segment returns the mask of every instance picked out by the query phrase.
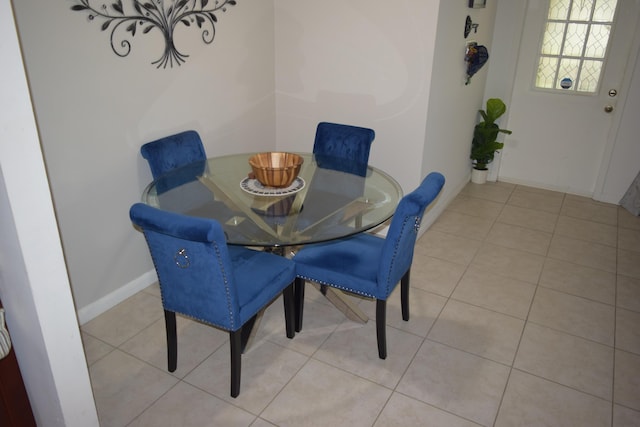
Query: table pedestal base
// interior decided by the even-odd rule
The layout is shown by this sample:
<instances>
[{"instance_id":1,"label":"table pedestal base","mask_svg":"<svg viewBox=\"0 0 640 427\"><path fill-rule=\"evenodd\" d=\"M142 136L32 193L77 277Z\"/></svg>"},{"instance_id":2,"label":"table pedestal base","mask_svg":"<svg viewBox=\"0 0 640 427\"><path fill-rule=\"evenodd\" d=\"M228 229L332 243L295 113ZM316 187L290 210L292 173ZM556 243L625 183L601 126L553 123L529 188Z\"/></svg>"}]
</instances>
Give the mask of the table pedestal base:
<instances>
[{"instance_id":1,"label":"table pedestal base","mask_svg":"<svg viewBox=\"0 0 640 427\"><path fill-rule=\"evenodd\" d=\"M325 287L313 282L306 282L313 285L317 289L339 310L348 318L353 321L361 323L366 323L368 320L368 316L341 291L330 287Z\"/></svg>"},{"instance_id":2,"label":"table pedestal base","mask_svg":"<svg viewBox=\"0 0 640 427\"><path fill-rule=\"evenodd\" d=\"M348 297L343 291L329 287L324 287L314 282L306 282L312 285L320 292L339 310L350 320L360 323L367 323L369 317L352 301ZM242 339L242 351L243 353L250 348L254 340L263 316L265 308L259 312L243 326Z\"/></svg>"},{"instance_id":3,"label":"table pedestal base","mask_svg":"<svg viewBox=\"0 0 640 427\"><path fill-rule=\"evenodd\" d=\"M322 286L314 282L307 282L315 287L320 292L340 311L350 320L360 323L367 323L369 318L343 291L326 286ZM242 345L243 353L251 347L262 318L265 308L256 314L253 319L247 322L243 328L242 337ZM271 248L266 248L263 250L285 257L292 257L295 253L295 249L283 247L275 247ZM296 312L295 317L299 316Z\"/></svg>"}]
</instances>

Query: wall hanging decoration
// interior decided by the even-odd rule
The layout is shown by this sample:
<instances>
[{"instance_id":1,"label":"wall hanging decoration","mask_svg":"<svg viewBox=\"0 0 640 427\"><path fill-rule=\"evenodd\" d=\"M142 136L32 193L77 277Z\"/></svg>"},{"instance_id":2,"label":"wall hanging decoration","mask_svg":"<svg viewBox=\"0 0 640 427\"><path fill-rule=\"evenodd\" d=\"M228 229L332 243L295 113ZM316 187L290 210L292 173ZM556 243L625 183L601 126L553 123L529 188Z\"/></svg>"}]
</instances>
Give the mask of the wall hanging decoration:
<instances>
[{"instance_id":1,"label":"wall hanging decoration","mask_svg":"<svg viewBox=\"0 0 640 427\"><path fill-rule=\"evenodd\" d=\"M468 3L468 7L471 8L485 8L486 6L486 0L469 0Z\"/></svg>"},{"instance_id":2,"label":"wall hanging decoration","mask_svg":"<svg viewBox=\"0 0 640 427\"><path fill-rule=\"evenodd\" d=\"M471 77L481 69L488 60L489 56L487 48L483 45L479 45L475 42L468 42L466 47L465 60L467 64L467 68L465 84L466 85L470 84Z\"/></svg>"},{"instance_id":3,"label":"wall hanging decoration","mask_svg":"<svg viewBox=\"0 0 640 427\"><path fill-rule=\"evenodd\" d=\"M204 44L211 44L215 37L215 25L218 21L215 12L226 12L228 6L233 6L237 4L236 0L217 0L213 2L206 0L127 0L125 5L122 0L116 0L111 4L102 3L98 6L93 5L99 3L89 0L73 0L78 3L70 8L75 11L87 12L89 21L101 20L101 31L110 31L110 41L113 52L120 57L126 57L131 51L131 39L139 32L146 34L155 29L161 31L165 44L165 48L161 57L157 60L152 62L157 68L177 65L181 65L189 55L179 52L175 46L173 37L176 27L180 24L190 27L194 25L201 33Z\"/></svg>"},{"instance_id":4,"label":"wall hanging decoration","mask_svg":"<svg viewBox=\"0 0 640 427\"><path fill-rule=\"evenodd\" d=\"M465 21L464 36L466 39L470 33L473 28L475 34L476 33L479 26L479 24L473 22L470 16L468 14Z\"/></svg>"},{"instance_id":5,"label":"wall hanging decoration","mask_svg":"<svg viewBox=\"0 0 640 427\"><path fill-rule=\"evenodd\" d=\"M569 89L573 85L573 81L572 79L567 77L568 78L563 78L560 83L560 86L564 89Z\"/></svg>"}]
</instances>

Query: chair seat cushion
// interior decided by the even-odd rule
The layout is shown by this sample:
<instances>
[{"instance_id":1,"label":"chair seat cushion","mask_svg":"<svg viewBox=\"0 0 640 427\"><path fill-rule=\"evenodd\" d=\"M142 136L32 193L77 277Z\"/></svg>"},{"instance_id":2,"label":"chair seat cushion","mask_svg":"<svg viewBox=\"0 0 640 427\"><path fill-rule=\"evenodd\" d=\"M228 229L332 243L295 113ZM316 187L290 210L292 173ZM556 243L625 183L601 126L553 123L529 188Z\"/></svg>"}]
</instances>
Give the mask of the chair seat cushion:
<instances>
[{"instance_id":1,"label":"chair seat cushion","mask_svg":"<svg viewBox=\"0 0 640 427\"><path fill-rule=\"evenodd\" d=\"M295 264L283 257L273 254L249 249L239 246L228 246L229 253L234 271L234 281L237 286L238 303L240 307L239 316L240 324L243 324L270 302L274 295L278 295L284 289L293 282L295 275Z\"/></svg>"},{"instance_id":2,"label":"chair seat cushion","mask_svg":"<svg viewBox=\"0 0 640 427\"><path fill-rule=\"evenodd\" d=\"M302 278L342 289L362 295L386 300L387 296L382 290L378 290L377 277L379 268L378 261L381 256L384 239L364 233L352 237L320 244L306 246L297 253L294 259L296 266L296 275Z\"/></svg>"}]
</instances>

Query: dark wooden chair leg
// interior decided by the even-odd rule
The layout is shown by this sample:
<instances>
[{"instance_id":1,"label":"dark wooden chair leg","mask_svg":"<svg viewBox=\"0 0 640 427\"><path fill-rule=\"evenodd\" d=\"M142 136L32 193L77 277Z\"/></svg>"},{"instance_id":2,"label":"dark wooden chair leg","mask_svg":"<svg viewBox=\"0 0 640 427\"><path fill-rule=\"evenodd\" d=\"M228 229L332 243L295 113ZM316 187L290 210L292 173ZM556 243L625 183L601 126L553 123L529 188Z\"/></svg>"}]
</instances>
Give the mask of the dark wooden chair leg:
<instances>
[{"instance_id":1,"label":"dark wooden chair leg","mask_svg":"<svg viewBox=\"0 0 640 427\"><path fill-rule=\"evenodd\" d=\"M295 335L295 327L296 317L295 315L296 311L294 305L294 284L292 283L287 287L285 288L283 292L284 310L285 314L286 336L289 338L293 338Z\"/></svg>"},{"instance_id":2,"label":"dark wooden chair leg","mask_svg":"<svg viewBox=\"0 0 640 427\"><path fill-rule=\"evenodd\" d=\"M241 372L242 337L242 328L236 331L230 331L230 348L231 370L231 397L236 398L239 394L240 390Z\"/></svg>"},{"instance_id":3,"label":"dark wooden chair leg","mask_svg":"<svg viewBox=\"0 0 640 427\"><path fill-rule=\"evenodd\" d=\"M386 336L386 300L376 299L376 323L377 339L379 355L379 359L386 359L387 355Z\"/></svg>"},{"instance_id":4,"label":"dark wooden chair leg","mask_svg":"<svg viewBox=\"0 0 640 427\"><path fill-rule=\"evenodd\" d=\"M295 278L295 289L294 293L295 297L295 332L300 332L302 328L303 318L304 302L305 284L305 280L300 278Z\"/></svg>"},{"instance_id":5,"label":"dark wooden chair leg","mask_svg":"<svg viewBox=\"0 0 640 427\"><path fill-rule=\"evenodd\" d=\"M167 345L168 367L168 372L174 372L177 367L177 337L176 320L176 316L175 312L164 310L165 320L166 333Z\"/></svg>"},{"instance_id":6,"label":"dark wooden chair leg","mask_svg":"<svg viewBox=\"0 0 640 427\"><path fill-rule=\"evenodd\" d=\"M404 321L408 321L410 316L409 313L409 300L410 270L407 271L401 280L401 303L402 317Z\"/></svg>"}]
</instances>

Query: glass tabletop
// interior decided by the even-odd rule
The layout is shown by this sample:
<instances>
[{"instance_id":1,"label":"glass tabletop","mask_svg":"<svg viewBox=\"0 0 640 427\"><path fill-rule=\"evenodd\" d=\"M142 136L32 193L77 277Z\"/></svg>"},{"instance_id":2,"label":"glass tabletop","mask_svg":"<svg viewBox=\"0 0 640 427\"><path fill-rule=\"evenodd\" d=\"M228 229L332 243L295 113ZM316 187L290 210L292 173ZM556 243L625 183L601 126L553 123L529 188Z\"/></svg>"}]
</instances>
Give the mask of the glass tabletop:
<instances>
[{"instance_id":1,"label":"glass tabletop","mask_svg":"<svg viewBox=\"0 0 640 427\"><path fill-rule=\"evenodd\" d=\"M157 179L147 186L142 195L143 202L164 210L192 216L215 219L222 224L229 244L237 245L270 247L293 246L330 240L369 230L383 223L392 216L402 195L401 187L392 177L380 170L365 164L357 164L325 156L318 158L314 155L299 153L304 159L299 175L291 186L284 188L263 187L257 180L249 178L250 167L247 160L254 152L212 158L177 169Z\"/></svg>"}]
</instances>

